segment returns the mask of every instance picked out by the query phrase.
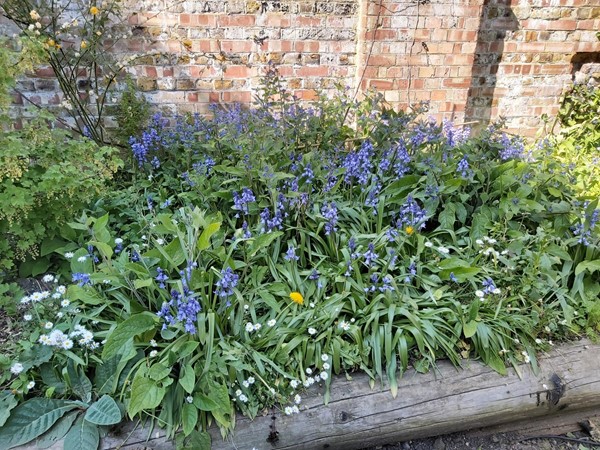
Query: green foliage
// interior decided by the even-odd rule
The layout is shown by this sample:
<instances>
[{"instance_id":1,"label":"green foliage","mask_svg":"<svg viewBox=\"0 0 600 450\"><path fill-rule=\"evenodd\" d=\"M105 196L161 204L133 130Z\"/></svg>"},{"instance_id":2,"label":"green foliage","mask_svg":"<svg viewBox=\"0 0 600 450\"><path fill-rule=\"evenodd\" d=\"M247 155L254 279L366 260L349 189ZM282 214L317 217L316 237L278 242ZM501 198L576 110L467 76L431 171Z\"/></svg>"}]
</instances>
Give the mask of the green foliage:
<instances>
[{"instance_id":1,"label":"green foliage","mask_svg":"<svg viewBox=\"0 0 600 450\"><path fill-rule=\"evenodd\" d=\"M126 87L121 94L115 115L118 125L115 135L119 144L127 147L130 137L139 137L142 131L147 125L150 114L149 111L149 105L145 97L139 95L132 80L126 81Z\"/></svg>"},{"instance_id":2,"label":"green foliage","mask_svg":"<svg viewBox=\"0 0 600 450\"><path fill-rule=\"evenodd\" d=\"M556 138L551 139L553 146L551 150L554 157L561 161L564 172L568 173L579 194L589 199L599 198L600 194L600 87L580 84L575 86L566 94L557 118L561 126L561 131Z\"/></svg>"},{"instance_id":3,"label":"green foliage","mask_svg":"<svg viewBox=\"0 0 600 450\"><path fill-rule=\"evenodd\" d=\"M298 413L303 389L318 384L327 403L332 376L363 369L375 383L386 381L396 396L400 376L410 368L425 373L442 357L459 366L464 358L478 358L500 373L527 363L537 370L536 353L597 324L599 201L583 197L559 159L545 145L528 150L521 139L503 132L499 123L473 139L462 129L417 119L421 111L402 113L387 110L376 93L358 102L344 92L306 108L284 90L274 72L267 77L257 109L215 109L213 119L179 117L174 129L167 129L159 114L132 144L136 167L130 184L101 197L80 219L69 223L68 243L53 249L70 267L73 284L48 278L48 294L32 293L21 302L21 311L39 319L27 322L22 339L0 362L2 384L26 395L79 399L85 410L68 433L68 441L93 447L98 426L115 422L120 404L128 417L150 416L172 436L181 429L180 448L208 448L211 442L205 431L210 422L218 424L224 436L234 428L236 410L250 417L271 409L290 415Z\"/></svg>"},{"instance_id":4,"label":"green foliage","mask_svg":"<svg viewBox=\"0 0 600 450\"><path fill-rule=\"evenodd\" d=\"M49 128L46 122L50 117L42 114L23 130L3 132L0 136L0 144L3 149L0 159L0 265L0 271L14 270L19 261L28 261L21 267L23 276L43 274L50 265L50 256L55 249L64 245L67 231L65 226L68 221L93 199L104 192L108 182L121 163L115 156L115 150L108 147L99 147L90 140L74 140L63 130Z\"/></svg>"}]
</instances>

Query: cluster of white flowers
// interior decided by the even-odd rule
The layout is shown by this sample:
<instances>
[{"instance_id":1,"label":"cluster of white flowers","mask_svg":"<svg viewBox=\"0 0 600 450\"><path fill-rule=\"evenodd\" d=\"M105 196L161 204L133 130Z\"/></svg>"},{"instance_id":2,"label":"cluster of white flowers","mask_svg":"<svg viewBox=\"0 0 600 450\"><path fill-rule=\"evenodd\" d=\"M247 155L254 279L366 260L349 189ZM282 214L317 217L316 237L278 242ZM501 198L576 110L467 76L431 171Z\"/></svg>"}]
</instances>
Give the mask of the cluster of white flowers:
<instances>
[{"instance_id":1,"label":"cluster of white flowers","mask_svg":"<svg viewBox=\"0 0 600 450\"><path fill-rule=\"evenodd\" d=\"M255 383L255 378L251 376L248 379L243 381L242 383L244 387L248 388L253 384Z\"/></svg>"},{"instance_id":2,"label":"cluster of white flowers","mask_svg":"<svg viewBox=\"0 0 600 450\"><path fill-rule=\"evenodd\" d=\"M488 256L492 255L495 259L501 255L506 255L510 252L505 249L500 252L495 249L493 245L497 244L497 240L493 238L487 237L489 236L485 236L481 239L476 239L475 243L482 248L478 253Z\"/></svg>"},{"instance_id":3,"label":"cluster of white flowers","mask_svg":"<svg viewBox=\"0 0 600 450\"><path fill-rule=\"evenodd\" d=\"M262 327L263 326L259 323L256 323L254 324L250 322L247 322L245 328L248 333L254 332L255 331L259 331Z\"/></svg>"},{"instance_id":4,"label":"cluster of white flowers","mask_svg":"<svg viewBox=\"0 0 600 450\"><path fill-rule=\"evenodd\" d=\"M449 254L450 250L447 247L441 246L437 248L438 251L443 254Z\"/></svg>"},{"instance_id":5,"label":"cluster of white flowers","mask_svg":"<svg viewBox=\"0 0 600 450\"><path fill-rule=\"evenodd\" d=\"M72 252L66 252L64 255L65 258L68 259L72 259L74 257L74 253Z\"/></svg>"},{"instance_id":6,"label":"cluster of white flowers","mask_svg":"<svg viewBox=\"0 0 600 450\"><path fill-rule=\"evenodd\" d=\"M77 343L82 347L86 347L92 350L96 349L100 345L93 340L94 334L81 325L76 325L74 330L68 335L60 330L56 329L47 334L41 335L38 340L41 344L61 348L67 350L71 349L74 344L73 338L77 338ZM47 329L51 329L53 326L52 322L48 322L43 326Z\"/></svg>"},{"instance_id":7,"label":"cluster of white flowers","mask_svg":"<svg viewBox=\"0 0 600 450\"><path fill-rule=\"evenodd\" d=\"M11 373L15 375L19 375L24 369L23 365L21 363L17 362L13 364L10 369Z\"/></svg>"},{"instance_id":8,"label":"cluster of white flowers","mask_svg":"<svg viewBox=\"0 0 600 450\"><path fill-rule=\"evenodd\" d=\"M239 389L237 390L236 390L235 394L238 400L243 403L247 403L248 401L248 397Z\"/></svg>"},{"instance_id":9,"label":"cluster of white flowers","mask_svg":"<svg viewBox=\"0 0 600 450\"><path fill-rule=\"evenodd\" d=\"M20 301L21 304L36 303L48 298L52 295L49 291L42 291L40 292L35 292L31 294L28 296L23 297Z\"/></svg>"},{"instance_id":10,"label":"cluster of white flowers","mask_svg":"<svg viewBox=\"0 0 600 450\"><path fill-rule=\"evenodd\" d=\"M342 330L347 331L350 329L350 323L349 323L345 321L341 321L338 326L342 329Z\"/></svg>"},{"instance_id":11,"label":"cluster of white flowers","mask_svg":"<svg viewBox=\"0 0 600 450\"><path fill-rule=\"evenodd\" d=\"M276 319L272 319L268 321L267 320L267 325L270 327L274 327L276 324Z\"/></svg>"},{"instance_id":12,"label":"cluster of white flowers","mask_svg":"<svg viewBox=\"0 0 600 450\"><path fill-rule=\"evenodd\" d=\"M298 414L300 412L298 406L296 405L292 405L294 406L286 406L284 409L284 413L289 416L290 415L294 414Z\"/></svg>"},{"instance_id":13,"label":"cluster of white flowers","mask_svg":"<svg viewBox=\"0 0 600 450\"><path fill-rule=\"evenodd\" d=\"M157 356L158 355L158 351L156 350L152 350L149 355L150 358L153 358Z\"/></svg>"}]
</instances>

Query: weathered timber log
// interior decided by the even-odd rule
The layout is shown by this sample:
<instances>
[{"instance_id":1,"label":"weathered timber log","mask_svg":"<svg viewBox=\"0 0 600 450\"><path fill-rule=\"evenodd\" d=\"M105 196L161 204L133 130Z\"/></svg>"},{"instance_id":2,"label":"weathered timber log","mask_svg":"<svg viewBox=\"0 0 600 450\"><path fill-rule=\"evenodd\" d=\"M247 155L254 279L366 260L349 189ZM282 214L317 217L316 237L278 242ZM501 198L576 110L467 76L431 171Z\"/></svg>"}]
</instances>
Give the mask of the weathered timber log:
<instances>
[{"instance_id":1,"label":"weathered timber log","mask_svg":"<svg viewBox=\"0 0 600 450\"><path fill-rule=\"evenodd\" d=\"M324 406L322 396L323 388L314 387L303 396L302 411L299 415L285 416L279 412L252 420L238 415L234 434L223 441L217 429L210 429L214 449L266 450L277 449L356 449L376 445L522 421L529 422L545 416L553 417L564 412L582 411L600 407L600 346L586 340L557 347L539 359L539 372L536 376L528 365L519 366L519 375L511 368L507 376L502 376L478 362L466 361L460 370L445 361L438 362L437 369L427 374L420 374L410 369L399 381L397 398L393 398L388 388L377 383L374 389L370 388L368 376L354 373L351 381L339 376L332 382L330 402ZM172 450L175 446L166 440L160 430L149 431L138 428L130 434L126 426L118 436L109 436L102 441L102 449L136 450L145 447L157 450ZM273 431L277 431L277 439L266 440Z\"/></svg>"}]
</instances>

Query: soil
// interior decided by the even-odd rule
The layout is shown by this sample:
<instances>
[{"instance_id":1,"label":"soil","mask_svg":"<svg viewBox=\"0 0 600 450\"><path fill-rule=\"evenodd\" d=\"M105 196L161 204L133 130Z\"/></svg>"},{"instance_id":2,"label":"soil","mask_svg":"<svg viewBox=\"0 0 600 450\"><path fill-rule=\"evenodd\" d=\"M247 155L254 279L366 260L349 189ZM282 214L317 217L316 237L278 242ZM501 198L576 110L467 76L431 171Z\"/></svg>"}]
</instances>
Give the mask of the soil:
<instances>
[{"instance_id":1,"label":"soil","mask_svg":"<svg viewBox=\"0 0 600 450\"><path fill-rule=\"evenodd\" d=\"M467 433L459 433L386 445L373 447L364 450L592 450L600 447L600 443L593 440L586 434L582 432L577 432L558 436L549 436L534 438L525 438L513 433L505 433L482 437L471 436Z\"/></svg>"}]
</instances>

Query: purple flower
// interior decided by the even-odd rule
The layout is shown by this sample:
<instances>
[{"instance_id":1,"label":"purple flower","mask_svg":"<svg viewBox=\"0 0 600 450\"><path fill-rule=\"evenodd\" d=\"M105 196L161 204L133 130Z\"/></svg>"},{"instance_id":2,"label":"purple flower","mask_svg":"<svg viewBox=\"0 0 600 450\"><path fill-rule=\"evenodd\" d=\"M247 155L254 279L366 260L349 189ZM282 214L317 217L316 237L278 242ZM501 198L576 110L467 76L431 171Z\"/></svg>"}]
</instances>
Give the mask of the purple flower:
<instances>
[{"instance_id":1,"label":"purple flower","mask_svg":"<svg viewBox=\"0 0 600 450\"><path fill-rule=\"evenodd\" d=\"M367 184L369 176L371 173L373 166L372 158L374 151L373 146L370 140L365 140L362 144L358 152L350 152L346 157L343 163L343 167L345 168L346 172L344 177L344 181L349 184L351 184L355 178L359 184L363 185Z\"/></svg>"},{"instance_id":2,"label":"purple flower","mask_svg":"<svg viewBox=\"0 0 600 450\"><path fill-rule=\"evenodd\" d=\"M447 143L449 147L455 147L465 142L469 138L470 134L470 127L466 127L462 129L455 127L450 120L444 119L442 127L443 133L446 138Z\"/></svg>"},{"instance_id":3,"label":"purple flower","mask_svg":"<svg viewBox=\"0 0 600 450\"><path fill-rule=\"evenodd\" d=\"M159 282L159 288L165 289L164 288L166 287L165 283L169 278L163 270L159 267L157 270L158 274L155 278L155 280Z\"/></svg>"},{"instance_id":4,"label":"purple flower","mask_svg":"<svg viewBox=\"0 0 600 450\"><path fill-rule=\"evenodd\" d=\"M244 187L241 194L238 194L238 192L233 191L234 208L235 210L242 211L242 213L246 215L249 214L248 206L250 202L251 203L257 201L253 192L250 188ZM236 214L236 217L239 217L239 214Z\"/></svg>"},{"instance_id":5,"label":"purple flower","mask_svg":"<svg viewBox=\"0 0 600 450\"><path fill-rule=\"evenodd\" d=\"M328 204L324 204L321 209L321 213L327 221L325 224L325 235L328 235L337 230L336 226L338 221L338 213L336 205L333 201Z\"/></svg>"},{"instance_id":6,"label":"purple flower","mask_svg":"<svg viewBox=\"0 0 600 450\"><path fill-rule=\"evenodd\" d=\"M227 268L221 271L221 279L216 283L217 289L215 290L215 294L222 298L226 298L232 296L234 293L234 288L238 285L239 279L239 275L235 274L231 268L227 266Z\"/></svg>"},{"instance_id":7,"label":"purple flower","mask_svg":"<svg viewBox=\"0 0 600 450\"><path fill-rule=\"evenodd\" d=\"M511 159L522 158L524 154L524 142L520 137L516 136L511 138L506 133L502 133L499 141L503 148L501 150L499 155L501 160L505 161Z\"/></svg>"},{"instance_id":8,"label":"purple flower","mask_svg":"<svg viewBox=\"0 0 600 450\"><path fill-rule=\"evenodd\" d=\"M369 267L372 265L373 261L376 261L378 257L374 250L374 245L373 243L369 243L367 253L366 251L363 255L365 264Z\"/></svg>"},{"instance_id":9,"label":"purple flower","mask_svg":"<svg viewBox=\"0 0 600 450\"><path fill-rule=\"evenodd\" d=\"M460 173L463 178L467 178L471 176L472 172L469 165L468 160L466 155L464 155L462 159L458 162L456 172Z\"/></svg>"},{"instance_id":10,"label":"purple flower","mask_svg":"<svg viewBox=\"0 0 600 450\"><path fill-rule=\"evenodd\" d=\"M416 266L415 262L411 262L411 263L408 268L408 273L406 277L405 278L405 283L410 283L417 273Z\"/></svg>"},{"instance_id":11,"label":"purple flower","mask_svg":"<svg viewBox=\"0 0 600 450\"><path fill-rule=\"evenodd\" d=\"M292 245L288 245L288 249L284 258L284 259L288 261L292 261L292 260L296 261L300 259L296 254L296 250L294 246Z\"/></svg>"},{"instance_id":12,"label":"purple flower","mask_svg":"<svg viewBox=\"0 0 600 450\"><path fill-rule=\"evenodd\" d=\"M91 285L92 283L91 279L90 278L90 274L86 273L73 273L72 276L72 281L78 283L78 286L82 287L86 285Z\"/></svg>"},{"instance_id":13,"label":"purple flower","mask_svg":"<svg viewBox=\"0 0 600 450\"><path fill-rule=\"evenodd\" d=\"M421 229L425 227L425 223L427 219L425 210L423 210L410 194L400 210L397 225L400 229L405 226L412 226Z\"/></svg>"},{"instance_id":14,"label":"purple flower","mask_svg":"<svg viewBox=\"0 0 600 450\"><path fill-rule=\"evenodd\" d=\"M313 269L311 273L308 277L308 279L313 280L318 280L320 276L319 272L315 269Z\"/></svg>"},{"instance_id":15,"label":"purple flower","mask_svg":"<svg viewBox=\"0 0 600 450\"><path fill-rule=\"evenodd\" d=\"M493 293L496 288L495 284L491 278L486 278L483 282L482 284L484 289L483 290L484 294L486 294Z\"/></svg>"}]
</instances>

